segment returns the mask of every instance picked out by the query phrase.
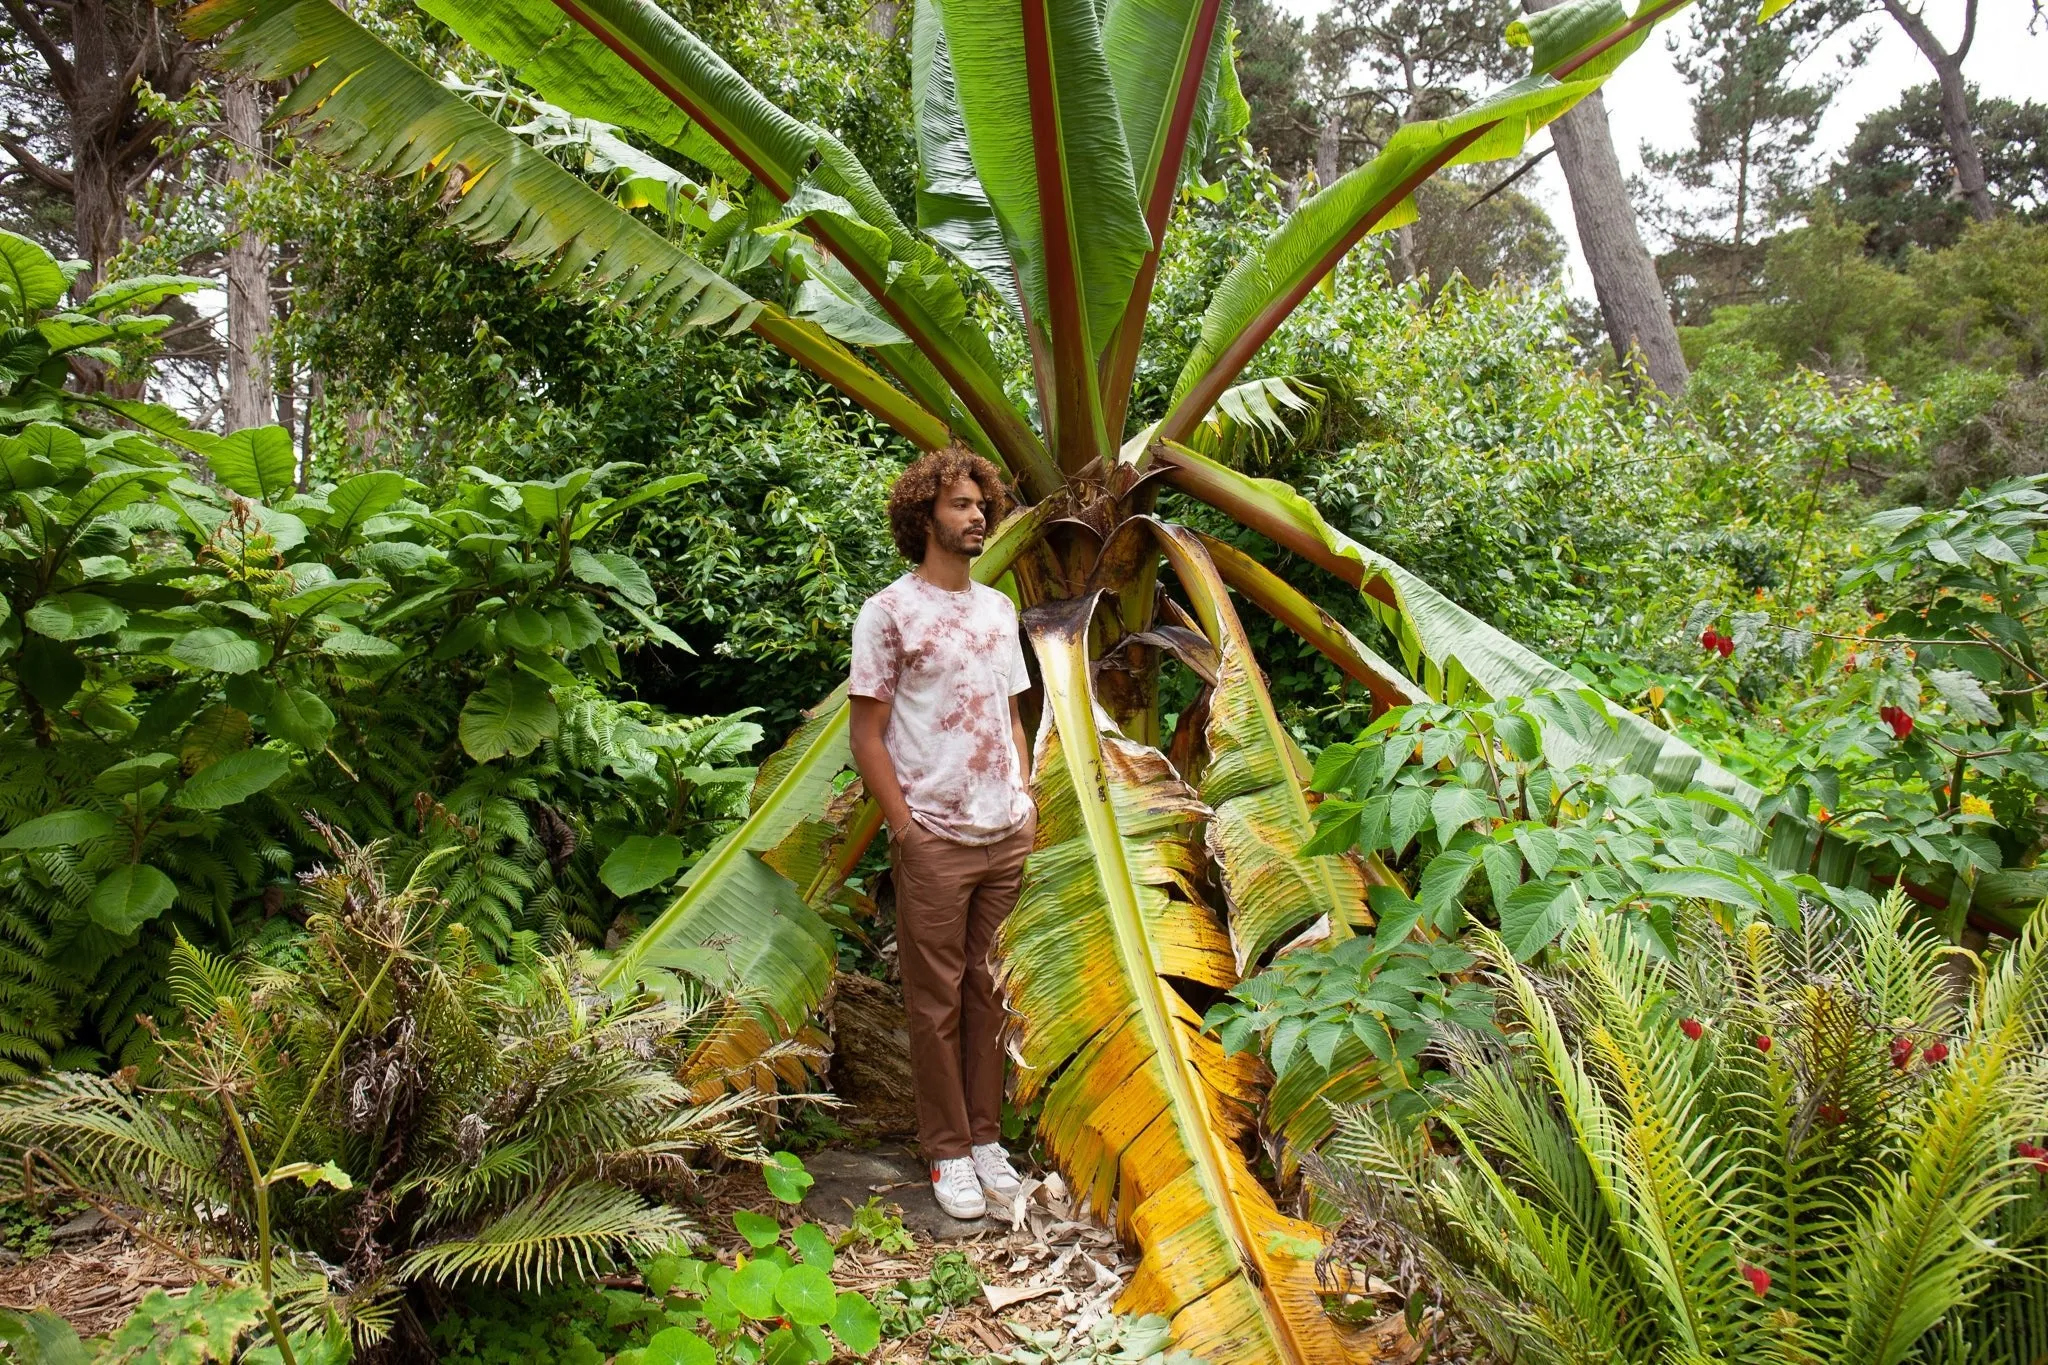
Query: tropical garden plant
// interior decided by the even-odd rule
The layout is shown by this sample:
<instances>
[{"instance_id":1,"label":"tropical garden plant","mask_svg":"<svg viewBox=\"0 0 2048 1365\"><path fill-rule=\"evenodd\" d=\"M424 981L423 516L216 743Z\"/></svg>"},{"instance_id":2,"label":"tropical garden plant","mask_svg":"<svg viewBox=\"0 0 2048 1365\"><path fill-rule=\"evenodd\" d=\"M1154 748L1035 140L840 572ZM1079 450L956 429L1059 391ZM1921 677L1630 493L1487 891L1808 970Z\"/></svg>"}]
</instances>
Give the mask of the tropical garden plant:
<instances>
[{"instance_id":1,"label":"tropical garden plant","mask_svg":"<svg viewBox=\"0 0 2048 1365\"><path fill-rule=\"evenodd\" d=\"M404 887L387 884L377 849L332 833L331 862L304 874L308 933L278 960L219 957L180 939L171 956L171 987L184 1019L162 1021L157 1081L68 1070L21 1082L0 1108L0 1138L14 1198L80 1196L188 1261L202 1283L248 1297L285 1360L336 1333L357 1344L423 1341L426 1289L488 1281L528 1287L599 1273L623 1257L659 1255L694 1234L672 1198L715 1156L770 1163L787 1189L795 1177L761 1148L758 1115L770 1098L722 1066L721 1036L741 1019L736 1002L705 990L673 1000L619 999L597 988L575 955L532 952L495 964L432 889L440 857L421 863Z\"/></svg>"},{"instance_id":2,"label":"tropical garden plant","mask_svg":"<svg viewBox=\"0 0 2048 1365\"><path fill-rule=\"evenodd\" d=\"M2048 1104L2041 1059L2048 1037L2048 934L2038 916L2015 941L1985 958L1956 952L1897 893L1843 914L1816 907L1789 926L1733 909L1682 908L1674 924L1684 952L1667 957L1618 915L1578 914L1551 966L1525 966L1499 935L1476 935L1498 1003L1498 1031L1443 1030L1428 1126L1373 1106L1349 1106L1314 1173L1326 1192L1355 1216L1398 1232L1502 1357L1544 1362L1702 1360L2037 1361L2048 1348Z\"/></svg>"},{"instance_id":3,"label":"tropical garden plant","mask_svg":"<svg viewBox=\"0 0 2048 1365\"><path fill-rule=\"evenodd\" d=\"M1334 530L1295 492L1231 467L1232 441L1290 402L1284 378L1247 378L1263 343L1364 236L1410 220L1415 189L1443 167L1516 155L1532 133L1587 94L1685 0L1577 0L1511 25L1532 74L1458 115L1404 126L1379 156L1315 193L1226 275L1205 308L1196 344L1156 412L1131 400L1167 219L1215 134L1243 124L1223 0L919 4L911 38L918 225L904 223L840 139L779 110L650 0L427 0L419 7L499 65L503 83L568 115L545 151L494 116L502 100L436 82L326 0L205 0L185 20L247 73L296 82L279 112L351 166L441 181L453 220L474 238L638 305L646 325L744 328L798 359L923 449L961 443L998 461L1019 487L1023 510L993 533L975 572L1023 605L1045 695L1035 769L1041 839L1000 948L1018 1025L1019 1097L1043 1102L1039 1136L1073 1182L1145 1249L1120 1309L1169 1317L1177 1344L1215 1362L1356 1359L1375 1349L1319 1312L1316 1228L1281 1212L1243 1155L1262 1087L1257 1058L1227 1056L1201 1033L1201 1006L1311 924L1340 939L1370 924L1367 887L1398 880L1379 860L1314 850L1309 766L1279 721L1229 590L1272 614L1372 692L1377 705L1570 688L1570 677L1459 609L1412 573ZM848 765L844 695L833 695L762 770L746 822L689 870L683 892L610 962L609 984L656 988L676 970L757 991L762 1037L798 1031L828 987L835 943L819 912L879 826L873 805L837 780ZM1154 515L1167 489L1217 509L1354 586L1395 644L1397 668L1245 555ZM1623 711L1559 745L1560 762L1614 759L1670 790L1701 783L1749 806L1757 793L1640 718ZM1204 692L1167 734L1158 681L1169 656L1201 678ZM600 176L601 193L550 157Z\"/></svg>"}]
</instances>

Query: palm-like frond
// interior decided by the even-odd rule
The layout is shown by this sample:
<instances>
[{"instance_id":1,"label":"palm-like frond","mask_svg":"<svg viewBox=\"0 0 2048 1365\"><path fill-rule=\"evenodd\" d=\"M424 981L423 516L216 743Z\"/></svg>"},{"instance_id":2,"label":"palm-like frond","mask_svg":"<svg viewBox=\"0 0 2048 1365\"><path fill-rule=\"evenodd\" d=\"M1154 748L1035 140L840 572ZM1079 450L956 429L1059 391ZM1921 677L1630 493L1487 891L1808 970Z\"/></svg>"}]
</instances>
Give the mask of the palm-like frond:
<instances>
[{"instance_id":1,"label":"palm-like frond","mask_svg":"<svg viewBox=\"0 0 2048 1365\"><path fill-rule=\"evenodd\" d=\"M588 1183L536 1195L491 1220L470 1235L438 1241L411 1253L401 1264L402 1276L451 1284L482 1280L509 1280L520 1289L531 1288L568 1278L593 1279L622 1258L651 1254L685 1235L687 1224L675 1209L651 1204L636 1193L612 1185Z\"/></svg>"}]
</instances>

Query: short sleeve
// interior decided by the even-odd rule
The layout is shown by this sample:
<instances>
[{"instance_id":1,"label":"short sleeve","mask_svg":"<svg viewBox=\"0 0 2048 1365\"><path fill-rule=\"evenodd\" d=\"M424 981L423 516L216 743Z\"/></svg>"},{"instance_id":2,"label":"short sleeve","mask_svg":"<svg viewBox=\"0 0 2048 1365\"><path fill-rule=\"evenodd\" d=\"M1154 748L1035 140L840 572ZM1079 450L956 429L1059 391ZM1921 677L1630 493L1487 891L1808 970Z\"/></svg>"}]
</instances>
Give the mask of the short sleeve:
<instances>
[{"instance_id":1,"label":"short sleeve","mask_svg":"<svg viewBox=\"0 0 2048 1365\"><path fill-rule=\"evenodd\" d=\"M851 694L888 702L893 699L900 676L902 643L900 630L887 609L871 598L858 613L853 633L849 688Z\"/></svg>"},{"instance_id":2,"label":"short sleeve","mask_svg":"<svg viewBox=\"0 0 2048 1365\"><path fill-rule=\"evenodd\" d=\"M1004 597L1004 605L1008 608L1009 622L1010 658L1008 667L1009 679L1009 695L1014 696L1027 691L1031 685L1026 658L1014 606Z\"/></svg>"}]
</instances>

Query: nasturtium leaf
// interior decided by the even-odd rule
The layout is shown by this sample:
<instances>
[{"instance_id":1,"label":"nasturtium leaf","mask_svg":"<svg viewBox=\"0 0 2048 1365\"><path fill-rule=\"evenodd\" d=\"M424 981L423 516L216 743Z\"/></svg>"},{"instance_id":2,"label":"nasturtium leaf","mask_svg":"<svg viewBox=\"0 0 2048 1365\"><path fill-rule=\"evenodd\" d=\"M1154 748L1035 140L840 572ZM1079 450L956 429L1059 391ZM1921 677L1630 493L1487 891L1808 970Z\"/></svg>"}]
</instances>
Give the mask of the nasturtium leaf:
<instances>
[{"instance_id":1,"label":"nasturtium leaf","mask_svg":"<svg viewBox=\"0 0 2048 1365\"><path fill-rule=\"evenodd\" d=\"M213 810L233 805L269 787L287 774L290 764L285 754L269 749L254 749L228 755L195 773L178 792L174 803L188 809Z\"/></svg>"},{"instance_id":2,"label":"nasturtium leaf","mask_svg":"<svg viewBox=\"0 0 2048 1365\"><path fill-rule=\"evenodd\" d=\"M280 425L242 429L202 444L201 450L210 468L223 485L247 498L268 500L294 489L297 463L290 435Z\"/></svg>"},{"instance_id":3,"label":"nasturtium leaf","mask_svg":"<svg viewBox=\"0 0 2048 1365\"><path fill-rule=\"evenodd\" d=\"M751 1246L759 1250L774 1246L781 1238L781 1226L774 1218L748 1210L737 1210L732 1217L736 1228Z\"/></svg>"},{"instance_id":4,"label":"nasturtium leaf","mask_svg":"<svg viewBox=\"0 0 2048 1365\"><path fill-rule=\"evenodd\" d=\"M642 1357L643 1365L714 1365L717 1356L712 1346L696 1335L680 1327L669 1327L656 1334L649 1340Z\"/></svg>"},{"instance_id":5,"label":"nasturtium leaf","mask_svg":"<svg viewBox=\"0 0 2048 1365\"><path fill-rule=\"evenodd\" d=\"M801 1203L805 1194L814 1183L814 1178L804 1168L800 1159L795 1155L786 1151L776 1151L762 1166L764 1180L771 1194L779 1201L792 1204Z\"/></svg>"},{"instance_id":6,"label":"nasturtium leaf","mask_svg":"<svg viewBox=\"0 0 2048 1365\"><path fill-rule=\"evenodd\" d=\"M838 1294L830 1326L833 1333L850 1352L858 1356L864 1356L878 1348L881 1334L880 1313L862 1293L848 1291Z\"/></svg>"},{"instance_id":7,"label":"nasturtium leaf","mask_svg":"<svg viewBox=\"0 0 2048 1365\"><path fill-rule=\"evenodd\" d=\"M114 828L113 821L102 812L75 809L53 812L22 823L0 838L0 849L40 849L73 845L110 834Z\"/></svg>"},{"instance_id":8,"label":"nasturtium leaf","mask_svg":"<svg viewBox=\"0 0 2048 1365\"><path fill-rule=\"evenodd\" d=\"M556 735L561 715L547 685L526 673L502 673L467 698L459 718L458 733L464 750L480 763L507 756L522 756L535 750L542 740Z\"/></svg>"},{"instance_id":9,"label":"nasturtium leaf","mask_svg":"<svg viewBox=\"0 0 2048 1365\"><path fill-rule=\"evenodd\" d=\"M259 643L227 627L206 627L186 633L171 645L170 656L195 668L222 673L235 674L253 671L264 664L266 651Z\"/></svg>"},{"instance_id":10,"label":"nasturtium leaf","mask_svg":"<svg viewBox=\"0 0 2048 1365\"><path fill-rule=\"evenodd\" d=\"M103 770L94 778L94 789L103 794L116 797L132 795L168 778L179 767L176 756L165 753L151 753L124 760Z\"/></svg>"},{"instance_id":11,"label":"nasturtium leaf","mask_svg":"<svg viewBox=\"0 0 2048 1365\"><path fill-rule=\"evenodd\" d=\"M828 1273L820 1267L808 1263L795 1266L782 1274L776 1289L776 1300L793 1323L809 1326L821 1326L830 1321L836 1306L837 1292Z\"/></svg>"},{"instance_id":12,"label":"nasturtium leaf","mask_svg":"<svg viewBox=\"0 0 2048 1365\"><path fill-rule=\"evenodd\" d=\"M24 614L24 624L30 629L50 639L68 641L90 638L120 629L128 621L128 613L120 605L90 593L73 591L56 594L42 600Z\"/></svg>"},{"instance_id":13,"label":"nasturtium leaf","mask_svg":"<svg viewBox=\"0 0 2048 1365\"><path fill-rule=\"evenodd\" d=\"M836 1262L836 1254L830 1238L815 1223L805 1222L790 1231L789 1239L805 1263L816 1265L829 1272L833 1269Z\"/></svg>"},{"instance_id":14,"label":"nasturtium leaf","mask_svg":"<svg viewBox=\"0 0 2048 1365\"><path fill-rule=\"evenodd\" d=\"M168 909L175 899L175 886L165 873L147 864L129 864L116 868L100 881L91 893L87 907L90 917L101 926L116 934L126 934Z\"/></svg>"},{"instance_id":15,"label":"nasturtium leaf","mask_svg":"<svg viewBox=\"0 0 2048 1365\"><path fill-rule=\"evenodd\" d=\"M774 1261L757 1259L748 1262L735 1273L728 1290L733 1305L749 1318L765 1320L782 1316L774 1295L784 1272Z\"/></svg>"},{"instance_id":16,"label":"nasturtium leaf","mask_svg":"<svg viewBox=\"0 0 2048 1365\"><path fill-rule=\"evenodd\" d=\"M495 622L496 636L500 643L514 649L539 650L548 648L553 642L553 633L546 618L536 609L526 606L514 606L499 614Z\"/></svg>"},{"instance_id":17,"label":"nasturtium leaf","mask_svg":"<svg viewBox=\"0 0 2048 1365\"><path fill-rule=\"evenodd\" d=\"M657 836L634 835L627 838L605 859L600 869L600 878L615 895L628 896L668 881L680 870L685 857L685 850L678 836L664 834Z\"/></svg>"},{"instance_id":18,"label":"nasturtium leaf","mask_svg":"<svg viewBox=\"0 0 2048 1365\"><path fill-rule=\"evenodd\" d=\"M322 750L335 724L334 713L317 694L306 688L281 688L271 700L265 715L266 727L271 734L310 751Z\"/></svg>"}]
</instances>

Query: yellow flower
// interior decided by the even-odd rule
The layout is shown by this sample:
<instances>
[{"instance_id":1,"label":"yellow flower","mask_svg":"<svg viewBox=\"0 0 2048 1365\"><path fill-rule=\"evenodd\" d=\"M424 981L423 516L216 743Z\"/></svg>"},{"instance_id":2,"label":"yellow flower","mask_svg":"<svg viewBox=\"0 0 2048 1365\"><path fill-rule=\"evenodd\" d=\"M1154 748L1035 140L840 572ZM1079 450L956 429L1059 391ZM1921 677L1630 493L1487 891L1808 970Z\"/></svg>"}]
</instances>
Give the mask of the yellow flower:
<instances>
[{"instance_id":1,"label":"yellow flower","mask_svg":"<svg viewBox=\"0 0 2048 1365\"><path fill-rule=\"evenodd\" d=\"M1961 803L1961 812L1965 814L1983 816L1990 816L1992 812L1990 804L1981 797L1965 794Z\"/></svg>"}]
</instances>

